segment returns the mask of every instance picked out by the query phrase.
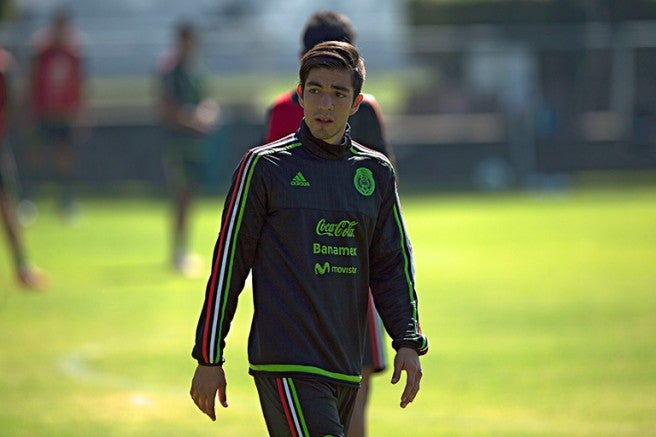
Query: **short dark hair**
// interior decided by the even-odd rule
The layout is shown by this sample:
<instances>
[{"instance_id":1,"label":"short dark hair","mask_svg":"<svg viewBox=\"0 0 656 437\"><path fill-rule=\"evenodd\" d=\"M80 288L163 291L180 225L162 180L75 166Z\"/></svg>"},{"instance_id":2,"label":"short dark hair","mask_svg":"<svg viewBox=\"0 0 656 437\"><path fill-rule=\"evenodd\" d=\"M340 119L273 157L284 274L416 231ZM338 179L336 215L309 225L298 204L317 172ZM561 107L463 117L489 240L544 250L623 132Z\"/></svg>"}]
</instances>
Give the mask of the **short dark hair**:
<instances>
[{"instance_id":1,"label":"short dark hair","mask_svg":"<svg viewBox=\"0 0 656 437\"><path fill-rule=\"evenodd\" d=\"M176 26L176 33L179 40L190 38L195 39L196 37L196 31L194 23L187 21L179 21Z\"/></svg>"},{"instance_id":2,"label":"short dark hair","mask_svg":"<svg viewBox=\"0 0 656 437\"><path fill-rule=\"evenodd\" d=\"M351 44L355 44L356 32L349 18L345 15L334 11L326 10L320 10L309 17L304 30L302 39L303 45L303 53L307 52L319 43L327 41L343 41Z\"/></svg>"},{"instance_id":3,"label":"short dark hair","mask_svg":"<svg viewBox=\"0 0 656 437\"><path fill-rule=\"evenodd\" d=\"M366 70L364 60L360 55L357 49L349 43L337 41L328 41L317 44L302 57L299 75L301 89L304 90L306 80L311 70L315 68L322 68L344 70L351 71L352 83L354 90L354 99L360 94L366 75Z\"/></svg>"},{"instance_id":4,"label":"short dark hair","mask_svg":"<svg viewBox=\"0 0 656 437\"><path fill-rule=\"evenodd\" d=\"M73 16L72 12L68 7L64 6L60 6L52 12L52 22L61 25L68 25L72 20L72 16Z\"/></svg>"}]
</instances>

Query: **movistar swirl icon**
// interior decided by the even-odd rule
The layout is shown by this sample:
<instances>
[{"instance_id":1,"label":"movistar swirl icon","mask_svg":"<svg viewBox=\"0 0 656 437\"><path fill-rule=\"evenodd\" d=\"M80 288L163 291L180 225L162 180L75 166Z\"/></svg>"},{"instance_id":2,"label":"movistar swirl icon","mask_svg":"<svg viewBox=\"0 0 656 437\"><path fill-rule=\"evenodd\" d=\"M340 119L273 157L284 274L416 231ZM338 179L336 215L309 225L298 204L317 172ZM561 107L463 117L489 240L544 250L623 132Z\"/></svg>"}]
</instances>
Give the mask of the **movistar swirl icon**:
<instances>
[{"instance_id":1,"label":"movistar swirl icon","mask_svg":"<svg viewBox=\"0 0 656 437\"><path fill-rule=\"evenodd\" d=\"M328 262L324 262L323 264L319 263L315 263L314 270L316 275L324 275L329 273L339 275L355 275L358 271L358 267L354 266L338 266L332 265Z\"/></svg>"},{"instance_id":2,"label":"movistar swirl icon","mask_svg":"<svg viewBox=\"0 0 656 437\"><path fill-rule=\"evenodd\" d=\"M330 263L326 262L322 265L320 263L316 263L314 267L315 274L319 275L323 275L330 271L331 265L330 267Z\"/></svg>"}]
</instances>

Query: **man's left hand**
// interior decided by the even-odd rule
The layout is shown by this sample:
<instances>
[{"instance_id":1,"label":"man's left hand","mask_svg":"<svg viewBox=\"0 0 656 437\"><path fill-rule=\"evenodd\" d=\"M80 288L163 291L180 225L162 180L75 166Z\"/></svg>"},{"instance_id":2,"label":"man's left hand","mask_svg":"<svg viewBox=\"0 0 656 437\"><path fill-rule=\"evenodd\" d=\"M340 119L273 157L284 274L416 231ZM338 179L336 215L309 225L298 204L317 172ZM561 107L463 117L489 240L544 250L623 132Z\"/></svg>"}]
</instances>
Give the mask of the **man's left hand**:
<instances>
[{"instance_id":1,"label":"man's left hand","mask_svg":"<svg viewBox=\"0 0 656 437\"><path fill-rule=\"evenodd\" d=\"M400 404L401 408L405 408L408 404L414 400L420 388L420 383L422 376L422 372L418 354L414 349L408 348L400 348L397 352L394 361L394 371L392 377L391 383L396 384L400 379L402 370L405 370L407 375L406 384L402 394Z\"/></svg>"}]
</instances>

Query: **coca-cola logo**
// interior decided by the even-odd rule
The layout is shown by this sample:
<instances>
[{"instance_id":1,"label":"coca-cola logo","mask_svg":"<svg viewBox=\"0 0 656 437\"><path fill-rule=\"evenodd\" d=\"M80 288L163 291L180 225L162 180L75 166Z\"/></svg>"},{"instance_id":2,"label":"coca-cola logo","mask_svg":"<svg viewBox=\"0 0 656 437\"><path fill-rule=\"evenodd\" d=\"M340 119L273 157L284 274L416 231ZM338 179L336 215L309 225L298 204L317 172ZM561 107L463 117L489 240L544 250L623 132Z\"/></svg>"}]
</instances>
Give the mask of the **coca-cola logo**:
<instances>
[{"instance_id":1,"label":"coca-cola logo","mask_svg":"<svg viewBox=\"0 0 656 437\"><path fill-rule=\"evenodd\" d=\"M345 220L334 223L328 222L323 218L317 222L316 229L316 234L318 235L335 237L350 238L355 237L355 228L358 223L357 221Z\"/></svg>"}]
</instances>

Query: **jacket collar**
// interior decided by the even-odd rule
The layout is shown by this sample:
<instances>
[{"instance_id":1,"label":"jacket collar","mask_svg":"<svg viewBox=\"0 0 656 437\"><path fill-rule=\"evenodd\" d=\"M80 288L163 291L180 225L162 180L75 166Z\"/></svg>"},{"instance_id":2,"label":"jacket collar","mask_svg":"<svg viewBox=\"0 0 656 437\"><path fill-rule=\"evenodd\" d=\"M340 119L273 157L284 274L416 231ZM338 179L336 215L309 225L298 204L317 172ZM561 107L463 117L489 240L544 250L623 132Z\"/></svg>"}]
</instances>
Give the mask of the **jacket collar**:
<instances>
[{"instance_id":1,"label":"jacket collar","mask_svg":"<svg viewBox=\"0 0 656 437\"><path fill-rule=\"evenodd\" d=\"M342 143L336 145L330 144L313 136L304 120L303 120L300 127L297 132L297 136L300 140L303 146L309 150L313 154L323 159L338 160L343 158L347 155L351 145L350 130L350 126L347 126Z\"/></svg>"}]
</instances>

